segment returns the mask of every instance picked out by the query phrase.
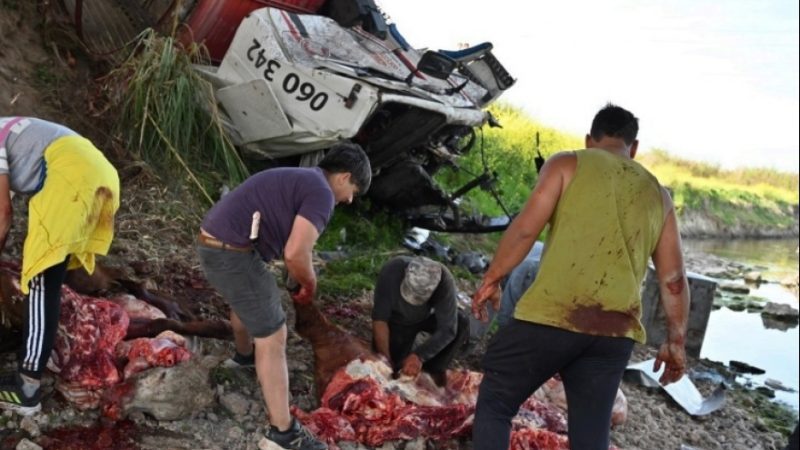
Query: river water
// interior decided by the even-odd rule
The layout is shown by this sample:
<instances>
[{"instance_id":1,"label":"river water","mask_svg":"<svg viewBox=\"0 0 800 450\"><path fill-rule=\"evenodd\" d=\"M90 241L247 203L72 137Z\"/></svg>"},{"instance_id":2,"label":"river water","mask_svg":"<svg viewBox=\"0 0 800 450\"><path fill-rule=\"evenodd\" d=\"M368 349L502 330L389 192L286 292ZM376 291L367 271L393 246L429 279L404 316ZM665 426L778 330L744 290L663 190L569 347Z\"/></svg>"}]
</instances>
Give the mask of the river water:
<instances>
[{"instance_id":1,"label":"river water","mask_svg":"<svg viewBox=\"0 0 800 450\"><path fill-rule=\"evenodd\" d=\"M700 357L727 364L732 360L741 361L766 370L765 375L749 375L740 377L739 381L750 382L757 386L763 385L767 379L777 380L795 392L776 391L776 400L788 404L797 412L800 405L800 359L799 329L796 324L784 331L765 328L760 313L738 312L724 307L711 313ZM750 266L761 272L764 279L778 281L798 275L798 239L785 240L686 240L683 245L690 251L706 253ZM798 298L796 293L777 283L768 283L755 287L751 285L750 295L762 297L772 302L788 304L798 310Z\"/></svg>"}]
</instances>

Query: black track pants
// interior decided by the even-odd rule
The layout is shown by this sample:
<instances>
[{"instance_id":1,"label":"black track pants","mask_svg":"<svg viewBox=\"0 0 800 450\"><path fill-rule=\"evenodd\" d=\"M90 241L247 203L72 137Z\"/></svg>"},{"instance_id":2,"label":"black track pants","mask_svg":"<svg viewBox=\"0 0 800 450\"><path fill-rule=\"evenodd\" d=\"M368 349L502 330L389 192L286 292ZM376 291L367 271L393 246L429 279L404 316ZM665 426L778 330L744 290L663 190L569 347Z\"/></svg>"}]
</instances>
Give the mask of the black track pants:
<instances>
[{"instance_id":1,"label":"black track pants","mask_svg":"<svg viewBox=\"0 0 800 450\"><path fill-rule=\"evenodd\" d=\"M53 348L58 327L60 311L61 288L65 278L68 259L63 262L49 268L33 277L29 283L29 292L24 305L25 311L23 333L23 343L18 355L18 364L20 373L36 379L40 379Z\"/></svg>"}]
</instances>

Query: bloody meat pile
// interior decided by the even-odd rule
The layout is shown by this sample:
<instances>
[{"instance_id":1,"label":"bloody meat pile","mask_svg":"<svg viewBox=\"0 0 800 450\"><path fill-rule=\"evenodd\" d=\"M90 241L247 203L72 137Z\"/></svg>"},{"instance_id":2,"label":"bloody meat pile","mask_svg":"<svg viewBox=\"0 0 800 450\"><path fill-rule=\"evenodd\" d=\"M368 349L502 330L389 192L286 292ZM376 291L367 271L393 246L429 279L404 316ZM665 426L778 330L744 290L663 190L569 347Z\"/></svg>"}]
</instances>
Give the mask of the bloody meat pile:
<instances>
[{"instance_id":1,"label":"bloody meat pile","mask_svg":"<svg viewBox=\"0 0 800 450\"><path fill-rule=\"evenodd\" d=\"M336 374L323 395L320 408L308 414L296 409L294 412L308 428L335 448L335 443L342 440L357 441L369 446L376 447L393 440L411 440L421 437L436 441L443 441L470 436L478 386L482 377L479 373L465 370L449 371L447 385L439 389L428 376L423 374L416 380L392 378L391 370L385 362L372 360L355 360ZM568 449L565 413L555 405L541 400L535 395L526 401L513 421L512 449L543 448Z\"/></svg>"},{"instance_id":2,"label":"bloody meat pile","mask_svg":"<svg viewBox=\"0 0 800 450\"><path fill-rule=\"evenodd\" d=\"M152 338L141 338L125 341L131 320L149 320L164 319L164 313L129 294L108 299L79 294L65 285L62 289L61 311L54 349L48 364L48 369L57 374L55 387L69 402L80 409L96 408L102 406L103 398L108 398L107 391L137 373L152 367L171 367L191 357L184 338L170 331L165 331ZM8 285L18 288L19 273L5 267L2 277L15 277ZM20 295L18 291L14 295Z\"/></svg>"},{"instance_id":3,"label":"bloody meat pile","mask_svg":"<svg viewBox=\"0 0 800 450\"><path fill-rule=\"evenodd\" d=\"M450 370L447 374L447 384L439 389L428 375L423 374L415 380L402 378L395 379L388 364L372 351L368 344L331 322L313 305L297 306L296 330L299 334L310 341L315 355L315 374L320 402L318 409L308 413L293 407L293 413L316 435L336 450L338 441L357 441L368 446L377 447L388 441L422 438L437 441L455 439L470 436L479 383L482 377L480 373L464 370ZM557 378L552 378L523 404L513 422L510 449L515 450L538 449L569 449L566 434L566 401L563 385ZM615 425L624 422L627 408L624 396L619 390L611 423Z\"/></svg>"}]
</instances>

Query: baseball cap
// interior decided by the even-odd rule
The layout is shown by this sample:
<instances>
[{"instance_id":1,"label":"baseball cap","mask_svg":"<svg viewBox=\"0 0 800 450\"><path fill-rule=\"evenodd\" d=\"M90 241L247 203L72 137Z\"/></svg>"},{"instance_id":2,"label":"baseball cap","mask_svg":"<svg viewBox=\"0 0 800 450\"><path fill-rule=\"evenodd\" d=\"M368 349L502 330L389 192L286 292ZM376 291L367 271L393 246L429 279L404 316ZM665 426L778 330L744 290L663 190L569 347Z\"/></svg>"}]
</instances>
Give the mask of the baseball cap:
<instances>
[{"instance_id":1,"label":"baseball cap","mask_svg":"<svg viewBox=\"0 0 800 450\"><path fill-rule=\"evenodd\" d=\"M441 264L426 257L414 257L408 264L405 271L405 275L400 286L400 292L403 299L408 303L414 305L421 305L427 302L439 284L442 276L442 268Z\"/></svg>"}]
</instances>

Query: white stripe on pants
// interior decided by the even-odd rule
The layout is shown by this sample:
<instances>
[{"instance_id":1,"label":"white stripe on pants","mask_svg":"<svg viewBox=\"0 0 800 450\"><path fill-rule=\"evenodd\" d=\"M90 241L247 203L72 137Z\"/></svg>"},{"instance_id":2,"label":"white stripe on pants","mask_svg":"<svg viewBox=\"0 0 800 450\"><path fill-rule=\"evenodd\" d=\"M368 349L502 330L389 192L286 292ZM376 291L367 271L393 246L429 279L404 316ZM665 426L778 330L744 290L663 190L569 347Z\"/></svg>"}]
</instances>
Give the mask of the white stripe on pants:
<instances>
[{"instance_id":1,"label":"white stripe on pants","mask_svg":"<svg viewBox=\"0 0 800 450\"><path fill-rule=\"evenodd\" d=\"M44 273L40 273L33 278L30 283L29 304L28 315L29 313L28 327L29 333L26 345L26 357L23 363L23 369L31 371L39 371L39 359L41 358L43 341L45 332L44 301Z\"/></svg>"}]
</instances>

